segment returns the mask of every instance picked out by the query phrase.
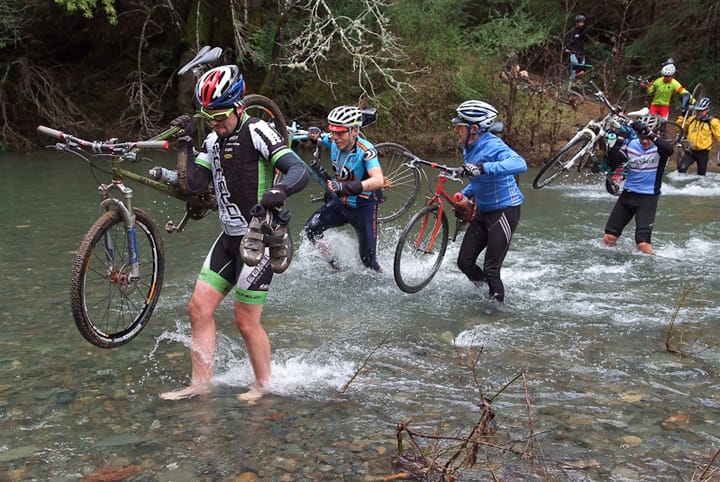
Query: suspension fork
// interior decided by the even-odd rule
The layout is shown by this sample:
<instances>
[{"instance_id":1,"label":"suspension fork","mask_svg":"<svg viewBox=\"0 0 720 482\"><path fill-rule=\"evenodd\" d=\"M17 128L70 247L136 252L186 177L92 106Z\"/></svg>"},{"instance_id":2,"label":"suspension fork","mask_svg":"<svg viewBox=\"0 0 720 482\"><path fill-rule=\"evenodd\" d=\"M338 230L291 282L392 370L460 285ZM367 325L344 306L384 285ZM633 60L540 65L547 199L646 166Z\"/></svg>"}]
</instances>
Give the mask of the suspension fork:
<instances>
[{"instance_id":1,"label":"suspension fork","mask_svg":"<svg viewBox=\"0 0 720 482\"><path fill-rule=\"evenodd\" d=\"M98 188L98 192L102 199L100 206L100 214L103 215L114 207L120 214L124 223L127 242L128 268L128 281L132 283L140 279L140 271L137 238L137 234L135 224L135 216L132 211L132 201L133 193L132 189L126 186L120 181L115 180L110 184L101 184ZM113 240L109 233L106 231L103 237L103 242L105 247L106 267L108 276L116 270L123 267L116 266L115 256L116 250ZM117 188L122 194L125 202L119 199L110 196L110 192Z\"/></svg>"}]
</instances>

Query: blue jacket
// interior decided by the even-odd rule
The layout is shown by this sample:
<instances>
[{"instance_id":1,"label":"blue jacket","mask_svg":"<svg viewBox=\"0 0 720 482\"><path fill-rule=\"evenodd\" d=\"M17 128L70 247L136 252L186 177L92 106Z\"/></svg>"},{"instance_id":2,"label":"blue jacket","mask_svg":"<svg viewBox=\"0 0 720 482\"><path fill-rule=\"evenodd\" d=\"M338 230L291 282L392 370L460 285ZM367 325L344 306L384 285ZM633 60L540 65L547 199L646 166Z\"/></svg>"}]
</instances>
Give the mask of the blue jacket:
<instances>
[{"instance_id":1,"label":"blue jacket","mask_svg":"<svg viewBox=\"0 0 720 482\"><path fill-rule=\"evenodd\" d=\"M527 171L526 161L499 138L490 132L485 132L474 142L464 149L464 158L466 163L482 165L483 173L470 179L470 184L462 190L462 194L469 198L475 198L476 209L485 212L497 211L512 206L518 206L523 203L524 197L519 188L515 179L515 175Z\"/></svg>"}]
</instances>

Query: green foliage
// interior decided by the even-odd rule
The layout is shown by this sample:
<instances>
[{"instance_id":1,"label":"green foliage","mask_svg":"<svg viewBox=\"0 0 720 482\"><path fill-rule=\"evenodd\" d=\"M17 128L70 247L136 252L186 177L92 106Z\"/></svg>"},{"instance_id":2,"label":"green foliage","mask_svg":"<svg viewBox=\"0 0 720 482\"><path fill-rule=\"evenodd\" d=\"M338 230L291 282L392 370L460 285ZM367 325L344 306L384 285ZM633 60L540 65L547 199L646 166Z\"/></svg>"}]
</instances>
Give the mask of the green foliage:
<instances>
[{"instance_id":1,"label":"green foliage","mask_svg":"<svg viewBox=\"0 0 720 482\"><path fill-rule=\"evenodd\" d=\"M109 23L113 25L117 24L117 13L114 4L114 0L54 0L57 4L65 6L69 12L79 11L87 18L92 18L95 10L99 3L101 4L108 18Z\"/></svg>"},{"instance_id":2,"label":"green foliage","mask_svg":"<svg viewBox=\"0 0 720 482\"><path fill-rule=\"evenodd\" d=\"M466 0L416 0L396 3L392 9L392 19L393 27L403 41L408 55L421 63L427 63L453 65L462 58L461 49L466 38L463 26L463 16L457 13L473 2Z\"/></svg>"},{"instance_id":3,"label":"green foliage","mask_svg":"<svg viewBox=\"0 0 720 482\"><path fill-rule=\"evenodd\" d=\"M544 44L549 36L549 30L542 24L537 22L526 9L528 2L526 1L511 14L493 10L487 20L473 30L472 39L480 52L492 53L505 55L521 51Z\"/></svg>"}]
</instances>

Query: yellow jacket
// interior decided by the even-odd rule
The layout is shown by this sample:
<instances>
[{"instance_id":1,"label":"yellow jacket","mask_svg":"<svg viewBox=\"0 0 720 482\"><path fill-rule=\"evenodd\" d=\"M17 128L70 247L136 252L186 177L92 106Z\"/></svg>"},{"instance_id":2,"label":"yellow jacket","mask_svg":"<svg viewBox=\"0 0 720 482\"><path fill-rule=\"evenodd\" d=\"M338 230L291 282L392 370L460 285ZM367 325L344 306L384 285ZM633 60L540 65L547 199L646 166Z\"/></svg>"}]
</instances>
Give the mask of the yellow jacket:
<instances>
[{"instance_id":1,"label":"yellow jacket","mask_svg":"<svg viewBox=\"0 0 720 482\"><path fill-rule=\"evenodd\" d=\"M688 119L684 129L688 140L690 144L690 149L696 151L711 150L713 142L713 137L720 142L720 120L712 117L707 120L698 120L694 115Z\"/></svg>"}]
</instances>

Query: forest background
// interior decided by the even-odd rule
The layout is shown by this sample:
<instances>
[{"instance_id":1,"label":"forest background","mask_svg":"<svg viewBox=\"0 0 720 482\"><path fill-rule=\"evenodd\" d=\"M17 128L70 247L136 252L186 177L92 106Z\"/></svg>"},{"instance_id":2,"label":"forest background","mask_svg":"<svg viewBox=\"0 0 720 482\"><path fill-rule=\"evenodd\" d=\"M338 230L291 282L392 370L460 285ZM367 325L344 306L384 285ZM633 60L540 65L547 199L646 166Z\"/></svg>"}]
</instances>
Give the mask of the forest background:
<instances>
[{"instance_id":1,"label":"forest background","mask_svg":"<svg viewBox=\"0 0 720 482\"><path fill-rule=\"evenodd\" d=\"M567 60L562 41L578 13L586 14L590 38L586 44L588 60L608 80L604 87L612 99L626 85L625 74L653 76L668 57L675 58L679 79L689 90L700 81L712 97L718 93L720 38L720 3L695 0L608 0L603 2L551 0L351 0L155 0L0 0L0 145L6 150L31 150L41 145L34 128L41 123L88 138L136 138L160 132L175 115L192 111L192 76L177 77L177 69L205 44L224 48L222 62L239 64L250 92L272 97L289 120L297 119L304 125L322 125L326 113L335 105L350 104L378 107L379 119L370 138L399 142L424 156L454 149L449 120L460 102L474 97L498 106L505 125L504 138L531 161L550 153L555 145L568 139L578 114L544 96L528 94L502 73L516 63L537 79L548 69Z\"/></svg>"}]
</instances>

